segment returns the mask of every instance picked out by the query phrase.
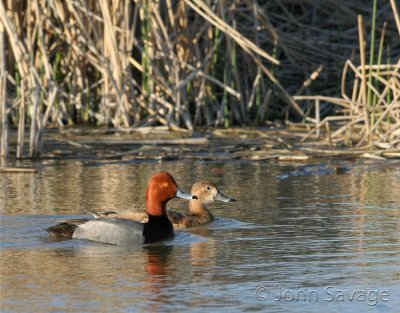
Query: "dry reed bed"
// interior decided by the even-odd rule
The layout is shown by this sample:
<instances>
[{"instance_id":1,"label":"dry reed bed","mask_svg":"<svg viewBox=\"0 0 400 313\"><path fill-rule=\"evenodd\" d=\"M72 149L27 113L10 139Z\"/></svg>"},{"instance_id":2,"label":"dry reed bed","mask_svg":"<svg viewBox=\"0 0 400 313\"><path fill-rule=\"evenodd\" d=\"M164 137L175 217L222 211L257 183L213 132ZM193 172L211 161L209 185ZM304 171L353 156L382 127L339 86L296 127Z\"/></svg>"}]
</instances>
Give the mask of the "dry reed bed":
<instances>
[{"instance_id":1,"label":"dry reed bed","mask_svg":"<svg viewBox=\"0 0 400 313\"><path fill-rule=\"evenodd\" d=\"M320 128L319 115L326 116L331 114L329 107L325 106L316 119L309 117L314 107L307 103L298 103L293 95L335 95L344 63L351 58L353 64L360 64L358 38L360 29L356 22L357 14L363 14L367 34L370 26L372 1L254 1L210 1L196 0L166 1L90 0L7 0L0 3L0 87L2 107L2 155L7 154L7 122L19 127L17 157L26 155L24 144L25 126L29 126L29 156L36 157L40 154L44 129L50 124L61 128L66 125L81 124L110 125L123 128L161 124L177 130L182 127L191 130L198 125L217 126L244 125L248 124L263 125L266 119L295 117L314 123ZM387 63L396 65L400 50L395 4L391 1L380 5L376 11L377 30L381 31L386 20L385 50L381 57ZM392 122L399 116L385 111L397 109L393 102L382 100L376 105L384 111L375 118ZM398 80L383 92L398 100ZM361 143L371 141L373 130L366 131L367 141L363 136ZM384 71L377 75L386 80ZM362 73L364 80L370 74Z\"/></svg>"},{"instance_id":2,"label":"dry reed bed","mask_svg":"<svg viewBox=\"0 0 400 313\"><path fill-rule=\"evenodd\" d=\"M373 151L366 147L344 149L329 147L321 148L300 143L301 137L294 126L272 129L236 128L208 130L201 134L197 132L198 137L194 138L185 133L171 132L165 126L137 128L128 132L117 129L95 129L91 128L67 129L60 131L55 129L49 130L44 134L46 143L41 152L41 160L79 160L88 166L115 163L134 163L140 161L166 161L189 160L214 161L246 160L250 161L303 163L314 162L321 162L320 159L329 158L340 160L370 159L389 165L399 164L400 151L395 149L377 150ZM17 172L14 167L0 169L0 171ZM16 134L12 130L11 136L14 141ZM22 171L31 172L24 167Z\"/></svg>"},{"instance_id":3,"label":"dry reed bed","mask_svg":"<svg viewBox=\"0 0 400 313\"><path fill-rule=\"evenodd\" d=\"M316 114L315 119L315 127L301 140L304 141L314 134L320 136L321 130L325 130L325 142L332 146L340 143L349 146L355 145L358 147L367 144L371 144L378 148L387 149L396 148L400 148L400 61L394 65L380 65L364 66L364 74L363 71L363 66L355 66L351 61L347 61L344 68L342 80L342 88L341 97L307 96L295 96L294 98L299 101L303 100L314 101L314 105ZM337 107L335 116L328 116L320 120L321 102L329 103ZM353 87L348 94L346 89L349 72L351 73ZM371 90L370 101L367 100L367 90ZM374 85L368 82L371 77L375 80ZM369 89L363 88L363 84L367 85Z\"/></svg>"}]
</instances>

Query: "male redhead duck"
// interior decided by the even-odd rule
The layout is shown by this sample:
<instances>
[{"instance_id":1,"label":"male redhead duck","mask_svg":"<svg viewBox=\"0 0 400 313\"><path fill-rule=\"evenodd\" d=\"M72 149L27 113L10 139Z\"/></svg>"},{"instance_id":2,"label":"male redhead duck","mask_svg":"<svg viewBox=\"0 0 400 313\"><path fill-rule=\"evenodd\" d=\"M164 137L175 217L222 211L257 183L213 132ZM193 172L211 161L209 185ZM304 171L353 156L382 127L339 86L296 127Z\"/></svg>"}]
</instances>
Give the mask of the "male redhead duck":
<instances>
[{"instance_id":1,"label":"male redhead duck","mask_svg":"<svg viewBox=\"0 0 400 313\"><path fill-rule=\"evenodd\" d=\"M169 173L163 172L158 172L151 176L146 189L145 198L146 212L148 216L147 224L123 218L99 218L88 220L71 220L51 227L46 229L52 237L71 238L85 239L104 243L120 245L134 245L154 242L166 239L174 235L173 227L166 214L166 203L173 198L194 199L197 197L181 191L174 179Z\"/></svg>"},{"instance_id":2,"label":"male redhead duck","mask_svg":"<svg viewBox=\"0 0 400 313\"><path fill-rule=\"evenodd\" d=\"M207 209L207 205L215 201L215 200L225 202L235 202L235 199L223 195L216 185L210 181L199 181L192 185L191 194L198 198L189 200L189 213L182 213L171 210L167 210L167 216L175 228L186 228L193 227L212 222L215 219L211 212ZM96 218L123 218L138 221L143 223L147 221L149 216L144 212L136 212L128 209L120 212L109 211L97 213L98 212L92 212Z\"/></svg>"}]
</instances>

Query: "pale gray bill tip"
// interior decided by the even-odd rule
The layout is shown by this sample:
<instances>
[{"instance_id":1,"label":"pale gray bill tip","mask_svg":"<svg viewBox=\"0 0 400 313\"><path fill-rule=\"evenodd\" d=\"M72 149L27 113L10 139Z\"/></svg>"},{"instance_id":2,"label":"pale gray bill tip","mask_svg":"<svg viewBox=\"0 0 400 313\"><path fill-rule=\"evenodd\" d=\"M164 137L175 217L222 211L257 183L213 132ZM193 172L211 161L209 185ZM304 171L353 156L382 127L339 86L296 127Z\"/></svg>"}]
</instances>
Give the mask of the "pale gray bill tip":
<instances>
[{"instance_id":1,"label":"pale gray bill tip","mask_svg":"<svg viewBox=\"0 0 400 313\"><path fill-rule=\"evenodd\" d=\"M233 198L227 197L220 192L218 192L217 197L216 195L215 200L225 202L235 202L237 201Z\"/></svg>"},{"instance_id":2,"label":"pale gray bill tip","mask_svg":"<svg viewBox=\"0 0 400 313\"><path fill-rule=\"evenodd\" d=\"M190 194L184 192L178 188L177 189L175 196L177 198L179 198L188 200L197 199L197 197Z\"/></svg>"}]
</instances>

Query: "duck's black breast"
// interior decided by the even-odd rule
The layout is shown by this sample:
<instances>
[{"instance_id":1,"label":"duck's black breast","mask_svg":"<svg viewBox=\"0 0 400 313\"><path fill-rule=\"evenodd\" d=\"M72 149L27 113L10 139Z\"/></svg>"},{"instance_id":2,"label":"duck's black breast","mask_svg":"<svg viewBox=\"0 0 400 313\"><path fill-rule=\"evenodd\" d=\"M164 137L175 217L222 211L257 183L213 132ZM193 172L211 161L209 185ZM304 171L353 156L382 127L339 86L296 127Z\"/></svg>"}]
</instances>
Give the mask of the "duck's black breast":
<instances>
[{"instance_id":1,"label":"duck's black breast","mask_svg":"<svg viewBox=\"0 0 400 313\"><path fill-rule=\"evenodd\" d=\"M149 219L147 223L143 224L144 225L143 232L144 239L144 243L149 243L164 240L169 238L174 235L174 229L171 223L166 215L160 216L155 216L149 215Z\"/></svg>"}]
</instances>

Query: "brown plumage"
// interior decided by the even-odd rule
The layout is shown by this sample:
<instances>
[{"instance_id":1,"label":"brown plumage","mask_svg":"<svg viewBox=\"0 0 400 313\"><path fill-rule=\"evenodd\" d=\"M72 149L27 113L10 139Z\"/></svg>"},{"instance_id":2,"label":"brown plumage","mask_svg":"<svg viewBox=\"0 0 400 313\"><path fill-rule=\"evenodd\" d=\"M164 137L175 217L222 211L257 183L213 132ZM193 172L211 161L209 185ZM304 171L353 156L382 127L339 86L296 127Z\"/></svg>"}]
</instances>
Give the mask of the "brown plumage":
<instances>
[{"instance_id":1,"label":"brown plumage","mask_svg":"<svg viewBox=\"0 0 400 313\"><path fill-rule=\"evenodd\" d=\"M199 199L189 200L189 213L182 213L175 211L171 210L167 210L167 215L174 227L175 228L186 228L193 227L205 224L210 223L215 219L212 213L208 210L207 205L215 201L215 200L225 202L232 202L236 201L232 198L227 197L221 193L216 185L210 181L201 181L194 183L191 189L191 194L195 195Z\"/></svg>"},{"instance_id":2,"label":"brown plumage","mask_svg":"<svg viewBox=\"0 0 400 313\"><path fill-rule=\"evenodd\" d=\"M227 197L221 193L216 185L210 181L200 181L193 184L191 191L192 195L197 196L198 199L189 201L189 212L183 213L173 210L168 209L167 214L168 218L175 228L188 228L210 223L215 219L212 213L208 210L207 205L215 201L230 202L236 201L232 198ZM96 218L106 217L107 218L124 218L142 222L143 223L147 222L149 216L144 212L136 212L128 209L120 212L111 211L101 212L92 212Z\"/></svg>"}]
</instances>

